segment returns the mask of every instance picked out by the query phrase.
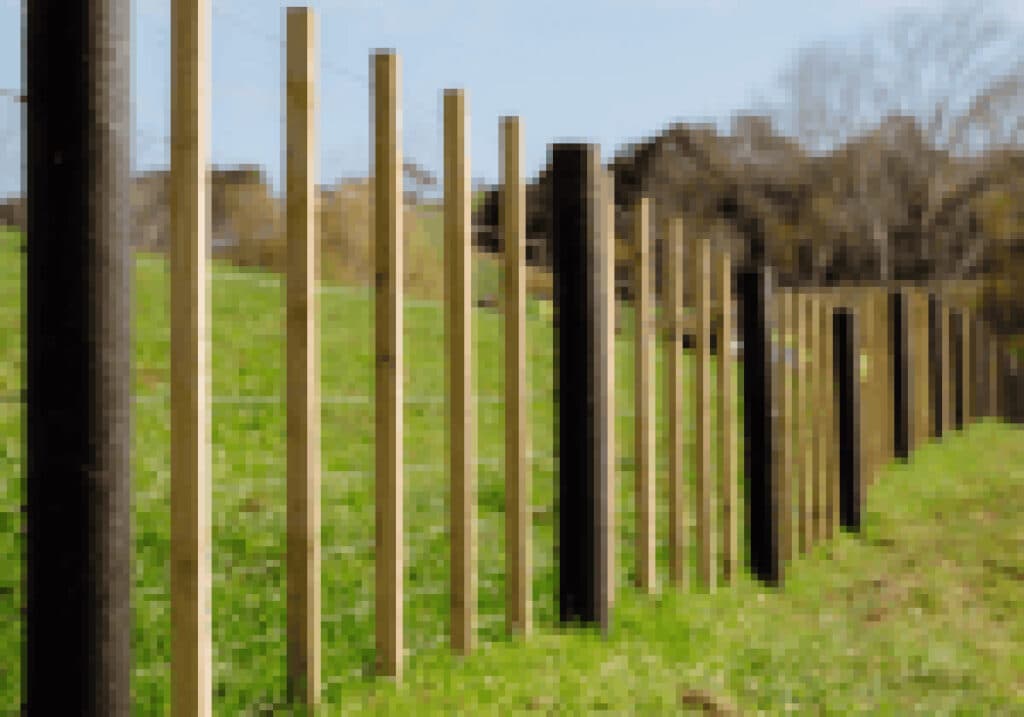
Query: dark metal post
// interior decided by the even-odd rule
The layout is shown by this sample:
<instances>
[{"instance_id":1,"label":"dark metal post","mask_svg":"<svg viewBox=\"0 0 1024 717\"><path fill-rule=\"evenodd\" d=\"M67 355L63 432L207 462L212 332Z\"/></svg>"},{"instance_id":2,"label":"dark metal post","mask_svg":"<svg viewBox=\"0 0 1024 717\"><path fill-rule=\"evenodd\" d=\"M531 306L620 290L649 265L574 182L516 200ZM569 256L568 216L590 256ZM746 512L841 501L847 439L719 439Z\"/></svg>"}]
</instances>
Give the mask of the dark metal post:
<instances>
[{"instance_id":1,"label":"dark metal post","mask_svg":"<svg viewBox=\"0 0 1024 717\"><path fill-rule=\"evenodd\" d=\"M604 478L606 455L608 398L606 385L603 332L608 320L606 298L602 295L599 274L604 249L599 228L599 193L600 153L597 144L556 144L551 148L552 186L552 240L555 264L557 394L559 417L558 437L559 487L559 606L561 622L595 623L607 631L609 616L606 573L608 544L605 520L607 488Z\"/></svg>"},{"instance_id":2,"label":"dark metal post","mask_svg":"<svg viewBox=\"0 0 1024 717\"><path fill-rule=\"evenodd\" d=\"M962 312L952 312L950 320L950 371L952 375L953 421L953 428L958 431L963 430L967 408L964 401L964 375L963 366L965 351L971 348L964 345L963 316Z\"/></svg>"},{"instance_id":3,"label":"dark metal post","mask_svg":"<svg viewBox=\"0 0 1024 717\"><path fill-rule=\"evenodd\" d=\"M840 523L843 528L853 531L860 531L863 494L860 431L860 394L858 322L853 311L847 308L839 308L833 314L835 404L839 433L839 479Z\"/></svg>"},{"instance_id":4,"label":"dark metal post","mask_svg":"<svg viewBox=\"0 0 1024 717\"><path fill-rule=\"evenodd\" d=\"M943 437L944 419L943 403L944 399L944 382L946 378L943 374L943 344L946 340L943 323L943 310L941 298L932 292L928 297L928 364L931 394L930 404L932 423L932 437L939 438Z\"/></svg>"},{"instance_id":5,"label":"dark metal post","mask_svg":"<svg viewBox=\"0 0 1024 717\"><path fill-rule=\"evenodd\" d=\"M772 312L772 273L769 268L761 267L744 271L739 278L739 288L742 307L743 357L744 459L749 564L753 576L769 584L780 584L783 578L779 547L779 514L777 477L773 455L773 429L775 408L771 350Z\"/></svg>"},{"instance_id":6,"label":"dark metal post","mask_svg":"<svg viewBox=\"0 0 1024 717\"><path fill-rule=\"evenodd\" d=\"M893 437L894 459L905 461L909 458L911 390L909 351L909 297L903 290L896 290L889 294L889 322L890 336L889 347L891 355L894 398L893 403Z\"/></svg>"},{"instance_id":7,"label":"dark metal post","mask_svg":"<svg viewBox=\"0 0 1024 717\"><path fill-rule=\"evenodd\" d=\"M25 366L26 406L25 528L26 532L22 712L39 715L128 715L130 708L130 387L130 301L131 253L128 241L130 116L130 3L126 0L93 0L81 3L58 0L25 2L27 257L26 265Z\"/></svg>"}]
</instances>

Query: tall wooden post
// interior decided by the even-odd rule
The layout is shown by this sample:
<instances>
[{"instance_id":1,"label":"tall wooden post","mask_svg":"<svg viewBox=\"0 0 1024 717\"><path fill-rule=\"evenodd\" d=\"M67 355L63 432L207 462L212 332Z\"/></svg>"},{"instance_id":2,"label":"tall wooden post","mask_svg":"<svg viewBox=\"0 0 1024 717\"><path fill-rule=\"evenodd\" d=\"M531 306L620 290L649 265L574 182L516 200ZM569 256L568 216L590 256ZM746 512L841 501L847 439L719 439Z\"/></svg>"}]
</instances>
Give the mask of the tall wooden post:
<instances>
[{"instance_id":1,"label":"tall wooden post","mask_svg":"<svg viewBox=\"0 0 1024 717\"><path fill-rule=\"evenodd\" d=\"M211 713L212 685L212 650L210 628L210 530L209 373L208 225L207 221L209 124L209 7L206 0L175 0L171 7L172 41L171 76L171 439L171 711L173 715L207 715Z\"/></svg>"},{"instance_id":2,"label":"tall wooden post","mask_svg":"<svg viewBox=\"0 0 1024 717\"><path fill-rule=\"evenodd\" d=\"M821 357L823 449L823 465L821 495L823 500L822 511L822 538L829 539L834 536L837 521L838 509L837 487L838 483L836 456L837 433L835 429L833 351L833 317L834 305L831 293L827 291L822 295L821 332L822 349Z\"/></svg>"},{"instance_id":3,"label":"tall wooden post","mask_svg":"<svg viewBox=\"0 0 1024 717\"><path fill-rule=\"evenodd\" d=\"M778 475L777 479L779 510L779 540L780 560L787 563L792 557L793 500L792 481L793 453L791 423L792 407L792 378L789 365L789 348L792 325L792 315L791 308L792 292L787 289L777 291L776 309L777 315L776 329L773 333L773 356L778 387L775 453Z\"/></svg>"},{"instance_id":4,"label":"tall wooden post","mask_svg":"<svg viewBox=\"0 0 1024 717\"><path fill-rule=\"evenodd\" d=\"M607 594L607 525L606 432L609 397L607 390L607 361L602 357L607 345L606 332L610 326L601 267L606 264L604 236L600 229L600 147L586 144L556 144L551 149L552 203L552 242L555 248L555 294L557 298L557 360L559 419L559 610L562 623L595 623L607 632L609 617Z\"/></svg>"},{"instance_id":5,"label":"tall wooden post","mask_svg":"<svg viewBox=\"0 0 1024 717\"><path fill-rule=\"evenodd\" d=\"M858 374L859 340L857 328L857 317L854 311L842 307L834 312L834 371L836 378L835 407L838 415L839 453L839 503L840 523L843 528L853 531L860 531L863 496L860 421L860 379Z\"/></svg>"},{"instance_id":6,"label":"tall wooden post","mask_svg":"<svg viewBox=\"0 0 1024 717\"><path fill-rule=\"evenodd\" d=\"M453 652L466 655L474 649L477 605L475 423L473 397L472 316L472 267L470 201L470 164L467 151L468 115L464 91L450 88L443 95L444 143L444 183L446 364L448 423L448 464L450 488L450 641Z\"/></svg>"},{"instance_id":7,"label":"tall wooden post","mask_svg":"<svg viewBox=\"0 0 1024 717\"><path fill-rule=\"evenodd\" d=\"M714 566L714 521L713 501L714 483L711 464L710 365L710 284L711 275L709 242L706 233L697 238L695 247L696 331L695 422L696 428L695 463L696 491L696 516L697 568L698 584L712 592L715 587L716 572Z\"/></svg>"},{"instance_id":8,"label":"tall wooden post","mask_svg":"<svg viewBox=\"0 0 1024 717\"><path fill-rule=\"evenodd\" d=\"M810 362L808 381L810 389L810 419L812 423L812 463L810 467L810 478L811 484L810 501L812 545L820 541L824 534L824 482L825 460L825 415L823 411L824 386L821 316L823 312L821 293L816 292L809 296L808 326L810 334Z\"/></svg>"},{"instance_id":9,"label":"tall wooden post","mask_svg":"<svg viewBox=\"0 0 1024 717\"><path fill-rule=\"evenodd\" d=\"M130 3L125 0L97 0L86 4L43 0L24 4L25 34L27 201L25 353L25 565L21 713L31 715L126 715L130 714L131 562L131 279L133 266L129 240L130 107Z\"/></svg>"},{"instance_id":10,"label":"tall wooden post","mask_svg":"<svg viewBox=\"0 0 1024 717\"><path fill-rule=\"evenodd\" d=\"M730 253L724 249L719 251L717 268L720 314L718 336L718 395L719 443L718 464L720 480L721 521L721 557L723 582L728 584L737 572L738 540L738 512L735 431L735 395L733 345L734 328L732 290L732 271Z\"/></svg>"},{"instance_id":11,"label":"tall wooden post","mask_svg":"<svg viewBox=\"0 0 1024 717\"><path fill-rule=\"evenodd\" d=\"M948 393L946 384L948 379L949 351L947 328L948 324L946 308L940 296L931 292L928 296L928 346L930 391L931 437L942 438L948 415Z\"/></svg>"},{"instance_id":12,"label":"tall wooden post","mask_svg":"<svg viewBox=\"0 0 1024 717\"><path fill-rule=\"evenodd\" d=\"M530 475L527 458L528 430L526 367L525 300L525 188L522 169L522 123L519 117L510 116L500 119L500 127L503 188L501 221L504 246L505 397L506 585L506 629L509 634L527 636L532 631L532 581L530 515L529 511Z\"/></svg>"},{"instance_id":13,"label":"tall wooden post","mask_svg":"<svg viewBox=\"0 0 1024 717\"><path fill-rule=\"evenodd\" d=\"M811 297L803 293L797 293L796 313L798 346L797 372L795 381L798 424L797 432L798 444L799 470L795 478L799 482L798 495L798 511L799 515L798 542L800 555L807 553L813 541L813 448L812 444L813 428L813 402L811 361L812 311Z\"/></svg>"},{"instance_id":14,"label":"tall wooden post","mask_svg":"<svg viewBox=\"0 0 1024 717\"><path fill-rule=\"evenodd\" d=\"M686 585L690 572L688 567L690 512L687 499L686 478L683 461L686 436L686 423L683 411L683 389L686 383L683 376L683 223L682 217L672 217L666 223L666 264L663 302L667 319L663 340L667 389L669 394L668 418L669 424L669 582L677 587ZM648 573L654 576L654 493L651 489L644 508L645 560L649 561ZM651 445L653 445L653 399L648 398L647 411ZM653 465L654 458L651 454L647 459L649 465ZM653 477L653 470L648 471Z\"/></svg>"},{"instance_id":15,"label":"tall wooden post","mask_svg":"<svg viewBox=\"0 0 1024 717\"><path fill-rule=\"evenodd\" d=\"M399 678L402 672L403 638L403 374L403 287L402 170L399 57L393 52L377 51L372 56L374 205L375 283L376 417L376 559L376 624L377 674Z\"/></svg>"},{"instance_id":16,"label":"tall wooden post","mask_svg":"<svg viewBox=\"0 0 1024 717\"><path fill-rule=\"evenodd\" d=\"M316 148L315 123L316 88L315 71L315 21L310 8L291 7L287 9L286 134L287 320L287 636L288 693L290 700L315 709L320 701L321 642L320 637L321 578L320 513L320 427L318 330L316 284L315 163Z\"/></svg>"},{"instance_id":17,"label":"tall wooden post","mask_svg":"<svg viewBox=\"0 0 1024 717\"><path fill-rule=\"evenodd\" d=\"M773 278L770 268L760 267L745 271L740 278L740 293L742 302L744 357L744 461L750 569L755 577L769 584L781 584L784 566L779 559L779 529L775 466L772 459L773 433L773 413L775 409L775 388L771 369L772 293Z\"/></svg>"},{"instance_id":18,"label":"tall wooden post","mask_svg":"<svg viewBox=\"0 0 1024 717\"><path fill-rule=\"evenodd\" d=\"M962 389L960 419L956 424L957 430L963 430L974 418L973 401L975 392L974 375L974 322L973 317L969 309L965 308L959 312L961 361L959 373Z\"/></svg>"},{"instance_id":19,"label":"tall wooden post","mask_svg":"<svg viewBox=\"0 0 1024 717\"><path fill-rule=\"evenodd\" d=\"M655 421L652 388L654 371L653 356L651 352L653 320L650 297L649 202L646 197L641 197L634 209L634 244L635 344L634 354L635 366L635 467L634 500L636 555L635 582L640 590L651 594L655 588L655 493L654 472ZM677 249L673 244L672 229L677 228L673 222L667 238L666 252L671 266L666 273L666 295L665 310L669 323L669 342L681 307L673 302L677 277L674 272ZM670 552L675 549L677 535L673 532L677 527L670 517ZM670 384L677 379L670 352L668 366ZM677 427L670 418L670 456L675 444L672 434ZM670 490L677 490L671 473L672 466L670 457ZM670 558L670 566L673 562L674 553Z\"/></svg>"},{"instance_id":20,"label":"tall wooden post","mask_svg":"<svg viewBox=\"0 0 1024 717\"><path fill-rule=\"evenodd\" d=\"M996 333L990 331L988 338L987 354L988 360L988 415L993 418L999 419L1001 416L999 409L998 395L999 389L998 354L999 346Z\"/></svg>"}]
</instances>

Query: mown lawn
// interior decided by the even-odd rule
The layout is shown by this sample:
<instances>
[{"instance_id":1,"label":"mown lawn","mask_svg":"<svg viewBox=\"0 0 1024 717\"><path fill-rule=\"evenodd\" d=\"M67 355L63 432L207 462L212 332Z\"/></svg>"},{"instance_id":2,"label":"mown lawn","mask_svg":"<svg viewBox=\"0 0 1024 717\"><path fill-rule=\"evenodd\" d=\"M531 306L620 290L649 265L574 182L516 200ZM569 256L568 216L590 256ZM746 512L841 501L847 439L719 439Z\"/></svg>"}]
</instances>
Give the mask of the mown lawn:
<instances>
[{"instance_id":1,"label":"mown lawn","mask_svg":"<svg viewBox=\"0 0 1024 717\"><path fill-rule=\"evenodd\" d=\"M480 651L469 659L452 658L447 651L447 558L443 402L443 312L436 302L406 303L406 676L401 686L373 678L372 298L365 289L327 286L322 291L323 492L323 653L327 713L372 710L385 713L552 711L666 712L677 708L690 690L745 710L819 712L1024 712L1024 628L1019 613L1024 600L1024 449L1017 429L987 423L918 453L911 465L885 471L870 494L863 537L843 536L791 565L784 589L767 590L745 579L712 595L670 590L665 584L667 527L663 508L659 520L660 592L647 598L628 587L632 562L632 380L629 315L617 347L620 548L622 571L611 635L605 640L585 631L564 635L555 626L552 357L550 325L534 302L528 308L536 634L524 643L503 636L502 328L500 315L484 308L476 312L479 477ZM283 295L279 277L216 265L213 274L213 606L215 711L219 714L256 714L284 710L284 517ZM139 255L136 270L134 488L134 702L138 714L167 713L169 609L168 287L166 262L159 256ZM20 238L8 233L0 243L0 711L17 712L19 672L21 441L20 404ZM659 502L665 506L665 421L659 397Z\"/></svg>"}]
</instances>

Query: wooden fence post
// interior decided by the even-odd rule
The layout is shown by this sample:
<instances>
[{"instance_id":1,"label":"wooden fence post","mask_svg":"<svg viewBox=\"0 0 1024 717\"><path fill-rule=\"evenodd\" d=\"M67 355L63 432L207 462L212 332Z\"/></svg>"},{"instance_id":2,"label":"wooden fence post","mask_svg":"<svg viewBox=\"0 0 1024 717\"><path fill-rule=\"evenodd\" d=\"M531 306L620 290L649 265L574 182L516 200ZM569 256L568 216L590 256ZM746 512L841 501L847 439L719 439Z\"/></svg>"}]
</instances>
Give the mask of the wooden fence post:
<instances>
[{"instance_id":1,"label":"wooden fence post","mask_svg":"<svg viewBox=\"0 0 1024 717\"><path fill-rule=\"evenodd\" d=\"M915 393L917 408L915 426L915 451L926 443L930 434L933 419L931 410L932 396L930 381L932 360L929 346L928 291L918 288L913 294L915 311L915 336L912 351L915 363L914 378L917 389Z\"/></svg>"},{"instance_id":2,"label":"wooden fence post","mask_svg":"<svg viewBox=\"0 0 1024 717\"><path fill-rule=\"evenodd\" d=\"M665 367L667 378L669 451L669 577L671 585L682 586L688 573L685 567L689 544L686 539L689 527L686 482L683 459L685 435L683 404L684 380L683 376L684 364L682 358L683 328L682 323L683 293L683 254L684 226L681 218L675 217L668 221L665 236L665 254L669 265L665 277L664 304L667 322L664 334Z\"/></svg>"},{"instance_id":3,"label":"wooden fence post","mask_svg":"<svg viewBox=\"0 0 1024 717\"><path fill-rule=\"evenodd\" d=\"M804 293L797 293L794 310L796 319L798 347L795 382L796 396L795 398L798 424L797 433L798 444L797 453L799 465L795 480L799 480L798 495L798 548L801 555L806 554L810 548L813 538L812 528L813 464L812 432L813 428L812 411L813 395L811 389L811 327L812 311L810 297Z\"/></svg>"},{"instance_id":4,"label":"wooden fence post","mask_svg":"<svg viewBox=\"0 0 1024 717\"><path fill-rule=\"evenodd\" d=\"M748 526L747 534L751 572L757 578L769 584L781 584L783 575L783 565L779 558L779 537L775 466L772 456L775 389L771 368L772 294L773 278L770 268L760 267L745 271L740 277L740 292L742 303L744 358L744 466Z\"/></svg>"},{"instance_id":5,"label":"wooden fence post","mask_svg":"<svg viewBox=\"0 0 1024 717\"><path fill-rule=\"evenodd\" d=\"M320 673L321 651L320 614L321 603L320 488L321 481L318 329L316 285L315 162L316 151L315 118L316 92L315 65L315 22L311 8L289 7L286 16L286 228L287 232L286 319L287 499L287 679L289 700L315 710L320 702Z\"/></svg>"},{"instance_id":6,"label":"wooden fence post","mask_svg":"<svg viewBox=\"0 0 1024 717\"><path fill-rule=\"evenodd\" d=\"M448 462L450 489L450 644L455 653L467 655L474 649L477 612L477 579L475 420L473 396L472 293L472 261L470 205L470 163L467 151L469 124L465 93L459 89L447 89L443 95L444 144L444 186L446 367L449 446Z\"/></svg>"},{"instance_id":7,"label":"wooden fence post","mask_svg":"<svg viewBox=\"0 0 1024 717\"><path fill-rule=\"evenodd\" d=\"M829 290L825 290L822 296L821 331L822 421L823 432L821 497L823 501L821 522L823 539L833 538L837 510L835 449L836 439L834 407L833 362L833 336L832 325L833 303Z\"/></svg>"},{"instance_id":8,"label":"wooden fence post","mask_svg":"<svg viewBox=\"0 0 1024 717\"><path fill-rule=\"evenodd\" d=\"M963 430L973 419L973 401L975 390L973 379L973 370L974 364L973 347L974 343L973 318L968 308L963 308L960 312L960 341L961 361L959 374L962 388L960 419L956 426L958 430Z\"/></svg>"},{"instance_id":9,"label":"wooden fence post","mask_svg":"<svg viewBox=\"0 0 1024 717\"><path fill-rule=\"evenodd\" d=\"M25 388L24 429L24 560L13 533L18 520L12 511L5 516L5 612L22 586L15 575L23 564L21 715L128 715L131 711L131 558L132 274L134 267L130 236L131 61L131 3L121 0L72 3L42 0L19 5L24 16L26 102L25 109L27 231L19 247L25 251ZM9 689L4 710L16 714L13 649L0 670ZM22 491L22 473L6 468L2 480L12 499ZM175 382L176 443L181 444L181 387ZM199 532L195 522L177 527L193 534L184 547L194 546ZM179 626L185 595L174 592ZM180 305L180 271L174 267L175 297ZM175 84L175 119L179 121L182 99ZM181 178L180 151L173 151L177 180ZM181 145L180 122L174 122L175 138ZM187 65L196 68L194 44ZM177 460L175 478L181 483L182 466ZM19 272L21 256L10 260ZM198 453L203 439L191 442ZM173 66L177 83L182 67ZM176 31L171 42L182 42ZM172 220L180 230L181 217Z\"/></svg>"},{"instance_id":10,"label":"wooden fence post","mask_svg":"<svg viewBox=\"0 0 1024 717\"><path fill-rule=\"evenodd\" d=\"M695 248L696 330L695 422L696 428L695 463L696 489L696 525L698 584L709 591L714 591L716 578L715 562L713 494L714 482L711 468L710 365L710 286L711 273L709 241L705 233L697 236Z\"/></svg>"},{"instance_id":11,"label":"wooden fence post","mask_svg":"<svg viewBox=\"0 0 1024 717\"><path fill-rule=\"evenodd\" d=\"M375 291L376 357L376 559L376 641L378 674L400 678L403 664L403 584L404 570L403 547L403 383L404 368L403 331L403 291L402 168L399 58L394 52L378 51L372 57L372 75L374 140L373 155L374 177L374 233L376 273Z\"/></svg>"},{"instance_id":12,"label":"wooden fence post","mask_svg":"<svg viewBox=\"0 0 1024 717\"><path fill-rule=\"evenodd\" d=\"M792 423L793 403L792 395L793 387L789 359L793 315L791 310L793 293L790 289L778 290L776 306L778 314L776 352L776 360L779 387L776 443L779 471L777 481L778 485L780 544L780 560L786 562L792 559L793 503L792 479L794 462Z\"/></svg>"},{"instance_id":13,"label":"wooden fence post","mask_svg":"<svg viewBox=\"0 0 1024 717\"><path fill-rule=\"evenodd\" d=\"M725 585L731 581L737 570L738 543L738 520L735 431L735 396L733 346L734 327L733 316L731 256L724 248L719 252L717 266L720 314L718 337L718 395L719 443L718 464L720 479L721 521L721 549L722 575Z\"/></svg>"},{"instance_id":14,"label":"wooden fence post","mask_svg":"<svg viewBox=\"0 0 1024 717\"><path fill-rule=\"evenodd\" d=\"M552 242L555 248L555 294L557 298L557 340L559 424L559 610L562 623L595 623L606 633L609 622L607 594L607 525L606 431L610 397L607 390L606 333L609 327L602 266L606 265L604 237L600 229L600 150L596 144L555 144L551 150L552 204Z\"/></svg>"},{"instance_id":15,"label":"wooden fence post","mask_svg":"<svg viewBox=\"0 0 1024 717\"><path fill-rule=\"evenodd\" d=\"M928 347L930 390L931 437L941 439L948 415L947 399L949 394L947 388L949 355L946 308L941 296L933 292L928 294Z\"/></svg>"},{"instance_id":16,"label":"wooden fence post","mask_svg":"<svg viewBox=\"0 0 1024 717\"><path fill-rule=\"evenodd\" d=\"M210 468L209 439L209 311L208 267L209 245L207 215L209 124L209 7L206 0L175 0L172 5L171 160L171 614L171 715L210 715L212 694L212 652L210 627Z\"/></svg>"},{"instance_id":17,"label":"wooden fence post","mask_svg":"<svg viewBox=\"0 0 1024 717\"><path fill-rule=\"evenodd\" d=\"M987 355L988 361L988 415L993 418L999 419L1001 415L999 411L998 393L999 389L998 355L999 347L996 334L990 330L988 337Z\"/></svg>"},{"instance_id":18,"label":"wooden fence post","mask_svg":"<svg viewBox=\"0 0 1024 717\"><path fill-rule=\"evenodd\" d=\"M501 119L500 124L503 190L501 223L504 241L505 345L505 397L506 585L506 629L509 634L529 635L532 630L532 585L530 501L530 469L527 461L528 429L526 367L525 300L525 190L522 167L522 122L519 117L509 116Z\"/></svg>"},{"instance_id":19,"label":"wooden fence post","mask_svg":"<svg viewBox=\"0 0 1024 717\"><path fill-rule=\"evenodd\" d=\"M860 353L857 316L854 310L847 308L836 309L833 317L834 355L834 370L836 378L835 407L838 414L839 442L839 491L840 525L848 530L859 531L861 526L861 511L863 500L860 421L860 381L858 364Z\"/></svg>"},{"instance_id":20,"label":"wooden fence post","mask_svg":"<svg viewBox=\"0 0 1024 717\"><path fill-rule=\"evenodd\" d=\"M636 586L649 594L655 590L655 493L654 480L655 462L654 457L655 425L652 395L653 358L651 348L653 319L650 300L649 199L641 196L634 210L634 226L633 239L635 243L634 285L635 301L635 457L634 466ZM677 282L674 259L678 250L672 243L671 229L666 248L672 266L666 273L666 314L674 328L680 308L674 301L674 287ZM676 548L678 533L671 533L679 527L670 518L670 552ZM679 367L672 364L670 352L668 365L670 383L677 378L674 373ZM677 490L673 478L670 474L670 490ZM670 564L682 556L671 553ZM671 422L670 415L670 435L677 426ZM675 446L674 439L670 439L670 453ZM673 340L669 327L669 341Z\"/></svg>"},{"instance_id":21,"label":"wooden fence post","mask_svg":"<svg viewBox=\"0 0 1024 717\"><path fill-rule=\"evenodd\" d=\"M810 467L810 480L811 484L810 499L811 544L817 544L824 536L824 484L825 438L823 405L824 397L824 389L821 319L823 311L820 289L808 296L809 359L808 380L810 392L809 398L810 408L812 461Z\"/></svg>"}]
</instances>

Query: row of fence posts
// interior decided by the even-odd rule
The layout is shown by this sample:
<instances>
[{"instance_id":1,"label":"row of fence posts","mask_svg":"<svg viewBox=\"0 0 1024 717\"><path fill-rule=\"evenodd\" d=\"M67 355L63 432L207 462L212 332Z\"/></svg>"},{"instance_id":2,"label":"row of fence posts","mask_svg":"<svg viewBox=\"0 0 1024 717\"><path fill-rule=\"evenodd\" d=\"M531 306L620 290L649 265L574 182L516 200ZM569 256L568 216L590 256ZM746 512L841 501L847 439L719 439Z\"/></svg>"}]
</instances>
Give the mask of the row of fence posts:
<instances>
[{"instance_id":1,"label":"row of fence posts","mask_svg":"<svg viewBox=\"0 0 1024 717\"><path fill-rule=\"evenodd\" d=\"M684 273L683 221L670 216L662 228L666 262L661 340L667 370L669 583L682 587L693 566L699 590L734 579L739 569L734 336L742 337L745 516L749 570L765 583L780 584L786 563L844 527L857 530L870 478L891 458L905 459L926 440L983 415L1021 416L1024 380L984 325L921 286L777 288L769 267L734 269L727 251L713 256L707 236L694 236L691 270ZM112 439L111 485L128 490L126 394L89 392L74 380L57 357L103 363L114 352L127 362L127 336L108 334L109 344L85 342L68 326L70 352L54 352L42 338L57 325L57 304L45 304L43 286L63 297L78 284L54 282L44 269L60 265L65 247L46 243L62 232L43 223L56 203L87 186L81 182L48 196L43 185L47 140L73 141L75 134L30 124L30 228L28 284L28 364L27 639L24 703L39 711L75 700L85 713L127 713L127 608L128 585L126 528L101 575L93 553L48 537L76 510L93 528L126 520L126 495L115 490L98 501L78 492L63 499L64 513L48 510L38 489L53 470L81 479L80 469L46 464L47 446L68 446L70 427L47 412L71 395L83 397L79 413L96 419L74 424ZM617 556L614 358L615 186L595 144L556 144L551 151L558 419L559 618L609 628L619 563ZM206 0L172 1L171 224L171 711L181 715L211 714L208 220L207 216L209 7ZM321 691L320 411L314 215L316 136L315 24L309 8L289 8L286 15L287 439L287 688L290 701L316 707ZM375 605L377 673L398 678L403 668L403 481L402 168L399 61L394 52L376 52L371 59L375 276L376 504ZM475 428L472 397L471 242L467 100L461 90L446 90L443 101L444 140L445 324L451 527L451 647L460 654L472 653L477 619ZM501 119L501 232L504 244L506 571L506 627L511 635L531 633L531 554L525 357L525 215L521 121ZM642 197L631 209L635 305L635 585L648 594L657 588L654 351L656 336L651 283L651 203ZM46 619L62 612L48 596L61 596L69 563L108 601L51 624ZM687 408L683 382L683 284L692 280L696 307L693 394ZM89 671L86 692L54 692L45 680L53 655ZM711 331L718 330L717 406L711 406ZM111 279L108 294L127 302L130 284L92 268ZM691 417L695 427L692 456L684 455L684 426ZM712 465L712 413L718 417L717 466ZM739 297L743 325L734 326L734 294ZM87 640L73 650L67 650L68 634ZM692 530L697 565L687 566ZM47 379L71 392L42 391ZM47 110L43 93L29 112ZM83 307L99 299L82 292ZM43 26L33 14L30 31Z\"/></svg>"}]
</instances>

